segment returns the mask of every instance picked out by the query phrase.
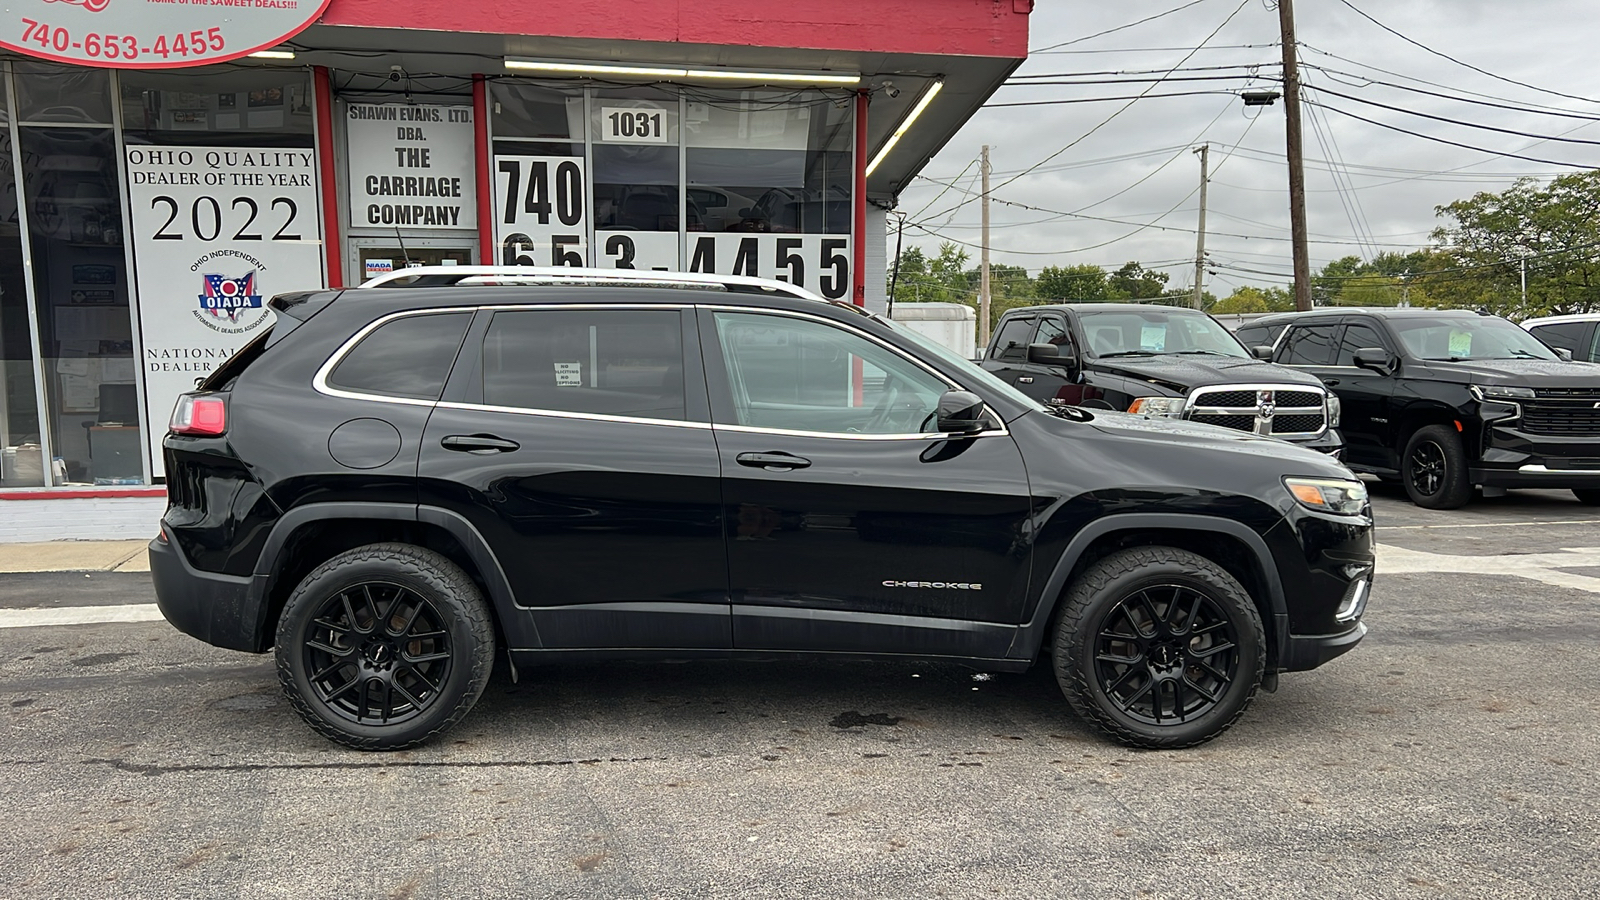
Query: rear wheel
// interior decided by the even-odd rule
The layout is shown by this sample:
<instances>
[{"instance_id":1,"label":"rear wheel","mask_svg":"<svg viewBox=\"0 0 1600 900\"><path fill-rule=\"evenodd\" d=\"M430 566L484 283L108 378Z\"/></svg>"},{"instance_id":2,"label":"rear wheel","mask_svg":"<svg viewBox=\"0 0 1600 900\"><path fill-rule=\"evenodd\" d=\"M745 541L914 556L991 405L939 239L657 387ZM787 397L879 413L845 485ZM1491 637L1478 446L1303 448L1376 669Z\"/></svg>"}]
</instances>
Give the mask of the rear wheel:
<instances>
[{"instance_id":1,"label":"rear wheel","mask_svg":"<svg viewBox=\"0 0 1600 900\"><path fill-rule=\"evenodd\" d=\"M492 668L494 634L489 611L472 579L441 554L408 544L375 544L348 551L322 564L303 580L287 603L278 626L276 648L279 677L288 699L305 721L330 740L361 750L394 750L418 745L451 727L472 708L486 685Z\"/></svg>"},{"instance_id":2,"label":"rear wheel","mask_svg":"<svg viewBox=\"0 0 1600 900\"><path fill-rule=\"evenodd\" d=\"M1600 489L1573 489L1573 493L1580 502L1585 505L1596 506L1600 506Z\"/></svg>"},{"instance_id":3,"label":"rear wheel","mask_svg":"<svg viewBox=\"0 0 1600 900\"><path fill-rule=\"evenodd\" d=\"M1437 424L1418 429L1407 442L1402 459L1402 479L1408 496L1417 506L1433 509L1454 509L1465 505L1472 497L1472 487L1468 480L1467 461L1460 435L1452 426Z\"/></svg>"},{"instance_id":4,"label":"rear wheel","mask_svg":"<svg viewBox=\"0 0 1600 900\"><path fill-rule=\"evenodd\" d=\"M1171 547L1140 547L1119 551L1095 563L1070 587L1055 636L1053 663L1058 683L1075 712L1111 737L1128 745L1146 748L1182 748L1206 742L1229 728L1249 705L1263 677L1266 645L1261 617L1248 593L1228 572L1199 555Z\"/></svg>"}]
</instances>

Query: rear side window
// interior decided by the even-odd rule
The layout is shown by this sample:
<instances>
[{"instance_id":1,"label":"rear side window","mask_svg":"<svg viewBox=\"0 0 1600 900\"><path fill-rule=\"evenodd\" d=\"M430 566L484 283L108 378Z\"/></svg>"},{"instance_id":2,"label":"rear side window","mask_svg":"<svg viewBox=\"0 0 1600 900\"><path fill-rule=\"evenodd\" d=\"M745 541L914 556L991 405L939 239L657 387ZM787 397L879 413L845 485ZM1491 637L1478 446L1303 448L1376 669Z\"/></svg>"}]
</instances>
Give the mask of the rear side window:
<instances>
[{"instance_id":1,"label":"rear side window","mask_svg":"<svg viewBox=\"0 0 1600 900\"><path fill-rule=\"evenodd\" d=\"M1538 339L1553 349L1565 349L1571 351L1576 358L1583 358L1585 340L1590 322L1573 322L1534 326L1531 331Z\"/></svg>"},{"instance_id":2,"label":"rear side window","mask_svg":"<svg viewBox=\"0 0 1600 900\"><path fill-rule=\"evenodd\" d=\"M1311 325L1295 327L1289 332L1278 362L1290 365L1330 365L1334 364L1336 347L1335 338L1340 326L1330 325Z\"/></svg>"},{"instance_id":3,"label":"rear side window","mask_svg":"<svg viewBox=\"0 0 1600 900\"><path fill-rule=\"evenodd\" d=\"M483 402L491 406L680 421L686 419L681 313L676 310L620 309L580 310L553 309L496 312L483 341Z\"/></svg>"},{"instance_id":4,"label":"rear side window","mask_svg":"<svg viewBox=\"0 0 1600 900\"><path fill-rule=\"evenodd\" d=\"M337 365L325 380L330 387L367 394L432 401L439 399L471 318L471 313L458 312L443 314L421 314L402 317L383 324L363 338Z\"/></svg>"}]
</instances>

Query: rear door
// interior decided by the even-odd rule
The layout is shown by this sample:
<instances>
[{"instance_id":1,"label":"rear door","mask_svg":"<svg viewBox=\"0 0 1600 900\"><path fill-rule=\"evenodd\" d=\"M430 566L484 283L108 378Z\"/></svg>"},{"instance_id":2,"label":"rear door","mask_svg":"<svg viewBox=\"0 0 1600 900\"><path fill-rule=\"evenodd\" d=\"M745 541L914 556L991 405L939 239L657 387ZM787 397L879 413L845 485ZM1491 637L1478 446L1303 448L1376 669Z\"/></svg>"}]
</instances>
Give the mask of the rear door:
<instances>
[{"instance_id":1,"label":"rear door","mask_svg":"<svg viewBox=\"0 0 1600 900\"><path fill-rule=\"evenodd\" d=\"M484 536L508 576L519 608L523 647L727 650L730 636L717 454L709 419L691 307L614 304L524 306L479 310L444 399L427 424L420 460L421 503L460 513Z\"/></svg>"},{"instance_id":2,"label":"rear door","mask_svg":"<svg viewBox=\"0 0 1600 900\"><path fill-rule=\"evenodd\" d=\"M735 648L742 650L800 650L1003 657L1020 617L1027 586L1029 492L1021 453L1003 427L972 438L949 439L934 432L933 413L950 382L914 359L864 333L825 317L768 311L705 308L700 313L718 448L722 458Z\"/></svg>"}]
</instances>

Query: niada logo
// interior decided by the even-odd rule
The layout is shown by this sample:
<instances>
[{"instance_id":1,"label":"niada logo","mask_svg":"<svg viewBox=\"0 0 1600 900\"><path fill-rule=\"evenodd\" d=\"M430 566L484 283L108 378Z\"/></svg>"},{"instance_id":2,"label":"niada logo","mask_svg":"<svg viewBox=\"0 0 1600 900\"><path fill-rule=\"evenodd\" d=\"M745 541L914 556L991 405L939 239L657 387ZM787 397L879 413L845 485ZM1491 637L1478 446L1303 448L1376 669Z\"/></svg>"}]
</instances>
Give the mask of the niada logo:
<instances>
[{"instance_id":1,"label":"niada logo","mask_svg":"<svg viewBox=\"0 0 1600 900\"><path fill-rule=\"evenodd\" d=\"M110 0L44 0L48 3L53 2L61 2L76 5L80 5L92 12L98 12L104 10L109 6Z\"/></svg>"},{"instance_id":2,"label":"niada logo","mask_svg":"<svg viewBox=\"0 0 1600 900\"><path fill-rule=\"evenodd\" d=\"M251 330L266 320L268 313L259 290L256 270L235 277L222 274L201 274L202 290L198 297L198 309L193 312L200 322L221 333L238 334Z\"/></svg>"}]
</instances>

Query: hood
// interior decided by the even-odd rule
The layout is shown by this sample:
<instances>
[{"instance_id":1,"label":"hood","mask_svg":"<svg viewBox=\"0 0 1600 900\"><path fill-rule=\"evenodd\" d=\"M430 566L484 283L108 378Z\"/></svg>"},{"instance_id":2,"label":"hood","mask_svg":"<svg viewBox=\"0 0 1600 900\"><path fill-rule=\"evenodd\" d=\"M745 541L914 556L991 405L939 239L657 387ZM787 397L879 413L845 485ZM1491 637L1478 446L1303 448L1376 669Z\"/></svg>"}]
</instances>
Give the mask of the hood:
<instances>
[{"instance_id":1,"label":"hood","mask_svg":"<svg viewBox=\"0 0 1600 900\"><path fill-rule=\"evenodd\" d=\"M1097 370L1119 374L1156 384L1179 393L1186 393L1195 387L1225 384L1269 384L1276 383L1304 385L1323 391L1322 383L1315 376L1282 366L1253 359L1215 356L1158 354L1149 356L1132 356L1088 360L1087 364Z\"/></svg>"},{"instance_id":2,"label":"hood","mask_svg":"<svg viewBox=\"0 0 1600 900\"><path fill-rule=\"evenodd\" d=\"M1600 392L1600 365L1556 360L1506 359L1484 359L1455 362L1431 360L1423 363L1433 374L1467 383L1529 387L1592 388Z\"/></svg>"},{"instance_id":3,"label":"hood","mask_svg":"<svg viewBox=\"0 0 1600 900\"><path fill-rule=\"evenodd\" d=\"M1113 437L1154 442L1176 452L1184 449L1225 452L1246 457L1267 458L1278 461L1285 474L1350 478L1355 477L1344 465L1326 455L1282 440L1252 435L1237 430L1172 418L1093 410L1091 427Z\"/></svg>"}]
</instances>

